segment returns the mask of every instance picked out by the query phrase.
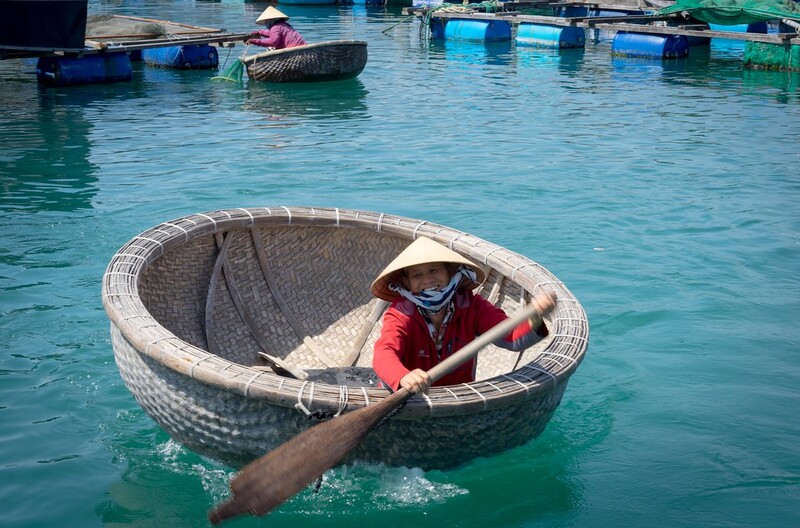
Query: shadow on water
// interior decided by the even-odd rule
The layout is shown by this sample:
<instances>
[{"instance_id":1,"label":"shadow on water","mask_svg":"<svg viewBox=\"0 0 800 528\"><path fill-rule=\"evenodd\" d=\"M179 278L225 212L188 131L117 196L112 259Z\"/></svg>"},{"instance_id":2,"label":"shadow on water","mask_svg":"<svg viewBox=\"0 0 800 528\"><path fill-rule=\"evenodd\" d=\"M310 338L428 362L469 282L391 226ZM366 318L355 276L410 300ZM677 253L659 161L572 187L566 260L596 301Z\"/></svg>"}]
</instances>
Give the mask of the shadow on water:
<instances>
[{"instance_id":1,"label":"shadow on water","mask_svg":"<svg viewBox=\"0 0 800 528\"><path fill-rule=\"evenodd\" d=\"M231 471L204 460L172 441L161 442L166 434L152 427L148 435L143 435L141 430L133 431L130 438L117 440L119 452L128 453L127 467L122 473L119 480L111 484L101 502L95 505L95 513L102 521L104 526L168 526L176 528L202 526L207 525L206 513L209 508L208 494L223 496L227 493L227 482L232 475Z\"/></svg>"},{"instance_id":2,"label":"shadow on water","mask_svg":"<svg viewBox=\"0 0 800 528\"><path fill-rule=\"evenodd\" d=\"M3 124L0 137L0 209L35 212L43 210L73 211L92 207L92 199L96 195L97 167L90 162L92 125L85 115L85 106L109 95L104 86L75 87L58 89L39 87L34 77L26 74L27 70L35 68L35 62L7 61L15 64L4 64L0 80L0 90L3 94Z\"/></svg>"},{"instance_id":3,"label":"shadow on water","mask_svg":"<svg viewBox=\"0 0 800 528\"><path fill-rule=\"evenodd\" d=\"M357 461L349 465L337 467L325 473L318 489L309 486L269 515L269 523L279 526L308 526L320 522L331 527L349 527L354 521L367 525L384 523L389 515L393 526L424 520L427 526L490 526L497 517L524 523L530 521L532 510L538 519L577 510L583 502L583 486L574 474L573 449L563 450L564 439L557 434L534 451L528 445L500 456L484 459L452 471L423 471L419 468L395 467ZM166 437L162 430L140 424L137 417L132 415L131 436L118 436L111 449L122 454L125 467L119 479L106 488L104 498L93 507L105 526L118 525L189 527L205 525L206 513L212 506L230 497L229 480L235 473L233 469L200 457ZM266 521L245 516L238 521L243 525L260 526ZM496 486L500 479L508 486Z\"/></svg>"},{"instance_id":4,"label":"shadow on water","mask_svg":"<svg viewBox=\"0 0 800 528\"><path fill-rule=\"evenodd\" d=\"M368 108L366 101L368 91L358 78L340 81L308 83L263 83L248 81L243 102L243 109L264 115L271 120L279 120L284 117L294 117L299 116L336 119L345 119L366 116Z\"/></svg>"}]
</instances>

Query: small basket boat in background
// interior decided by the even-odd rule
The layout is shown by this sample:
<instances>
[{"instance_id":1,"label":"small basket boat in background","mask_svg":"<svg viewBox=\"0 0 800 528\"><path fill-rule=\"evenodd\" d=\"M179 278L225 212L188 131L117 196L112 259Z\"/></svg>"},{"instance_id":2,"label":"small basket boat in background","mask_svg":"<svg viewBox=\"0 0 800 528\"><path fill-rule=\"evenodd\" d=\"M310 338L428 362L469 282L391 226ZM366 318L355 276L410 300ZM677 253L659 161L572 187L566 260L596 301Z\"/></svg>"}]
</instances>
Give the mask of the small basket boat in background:
<instances>
[{"instance_id":1,"label":"small basket boat in background","mask_svg":"<svg viewBox=\"0 0 800 528\"><path fill-rule=\"evenodd\" d=\"M275 83L333 81L354 78L361 73L367 62L367 41L328 41L319 43L268 51L242 58L249 78L262 82L271 82Z\"/></svg>"},{"instance_id":2,"label":"small basket boat in background","mask_svg":"<svg viewBox=\"0 0 800 528\"><path fill-rule=\"evenodd\" d=\"M103 277L102 300L111 323L112 346L122 378L141 406L170 436L195 451L235 467L246 464L314 425L308 416L325 417L374 404L389 396L370 369L373 344L379 335L386 302L372 297L369 284L414 238L429 236L487 269L487 279L476 291L512 315L538 291L556 292L556 308L545 320L550 336L520 354L491 346L479 353L476 382L430 389L428 394L412 397L398 413L370 433L350 455L354 459L429 469L443 469L527 443L542 432L561 401L569 379L583 359L588 341L588 322L581 304L555 276L533 260L466 233L434 223L386 214L330 208L274 207L224 210L190 215L155 226L130 240L113 257Z\"/></svg>"}]
</instances>

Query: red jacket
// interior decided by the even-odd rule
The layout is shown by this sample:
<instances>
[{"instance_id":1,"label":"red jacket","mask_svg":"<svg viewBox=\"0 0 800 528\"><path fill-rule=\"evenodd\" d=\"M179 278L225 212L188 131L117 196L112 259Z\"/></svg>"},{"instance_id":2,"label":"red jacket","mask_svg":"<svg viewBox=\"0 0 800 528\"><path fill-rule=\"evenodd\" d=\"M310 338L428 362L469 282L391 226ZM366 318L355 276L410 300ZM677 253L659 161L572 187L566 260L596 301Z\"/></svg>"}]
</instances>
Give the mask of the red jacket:
<instances>
[{"instance_id":1,"label":"red jacket","mask_svg":"<svg viewBox=\"0 0 800 528\"><path fill-rule=\"evenodd\" d=\"M307 44L302 36L290 25L284 21L279 21L271 26L269 29L255 31L251 35L248 43L259 46L280 49L298 46ZM267 38L257 38L257 36L265 37Z\"/></svg>"},{"instance_id":2,"label":"red jacket","mask_svg":"<svg viewBox=\"0 0 800 528\"><path fill-rule=\"evenodd\" d=\"M379 378L394 390L398 390L401 378L415 368L427 371L439 362L434 343L424 319L415 305L404 298L398 297L384 315L381 334L374 346L373 367ZM475 338L508 317L503 310L494 306L482 297L466 291L459 291L454 298L454 310L452 318L446 328L442 348L442 359L453 354ZM524 321L509 334L494 344L510 350L521 351L541 340L543 336L533 331L528 323ZM473 358L436 382L434 386L452 385L474 381L477 359ZM546 336L546 327L542 326L541 330Z\"/></svg>"}]
</instances>

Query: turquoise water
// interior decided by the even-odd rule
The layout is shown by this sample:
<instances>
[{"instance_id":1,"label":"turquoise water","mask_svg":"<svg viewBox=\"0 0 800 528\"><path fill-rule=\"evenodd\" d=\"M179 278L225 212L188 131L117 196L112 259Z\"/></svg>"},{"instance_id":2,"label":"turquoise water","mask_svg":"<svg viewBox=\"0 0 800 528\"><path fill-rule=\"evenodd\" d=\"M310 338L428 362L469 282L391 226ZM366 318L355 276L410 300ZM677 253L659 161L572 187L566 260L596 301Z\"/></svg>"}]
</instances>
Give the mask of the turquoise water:
<instances>
[{"instance_id":1,"label":"turquoise water","mask_svg":"<svg viewBox=\"0 0 800 528\"><path fill-rule=\"evenodd\" d=\"M214 209L252 206L313 205L375 210L433 221L470 232L530 257L554 272L583 303L593 328L587 357L570 382L564 401L542 437L525 446L445 472L360 464L329 472L319 494L305 492L266 518L233 520L230 526L393 526L626 527L799 526L800 299L800 75L741 70L741 43L719 42L681 62L611 59L608 39L590 39L586 49L559 53L501 45L431 43L395 8L282 6L309 41L355 38L369 40L369 65L356 80L328 85L272 86L210 82L213 72L179 72L135 65L134 82L53 90L37 87L31 62L0 61L0 470L4 527L204 527L206 511L226 496L231 470L177 446L142 412L118 376L100 297L101 276L115 250L140 231L177 216ZM89 13L123 13L248 32L265 3L92 0Z\"/></svg>"}]
</instances>

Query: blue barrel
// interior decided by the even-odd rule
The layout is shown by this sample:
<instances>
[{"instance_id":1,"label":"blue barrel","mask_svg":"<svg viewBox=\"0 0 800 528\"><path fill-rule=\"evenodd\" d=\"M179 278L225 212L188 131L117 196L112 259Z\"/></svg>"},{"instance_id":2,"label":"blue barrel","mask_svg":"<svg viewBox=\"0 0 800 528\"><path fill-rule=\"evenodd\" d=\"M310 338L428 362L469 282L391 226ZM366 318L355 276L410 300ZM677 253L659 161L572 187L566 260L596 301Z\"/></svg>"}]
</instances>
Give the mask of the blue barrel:
<instances>
[{"instance_id":1,"label":"blue barrel","mask_svg":"<svg viewBox=\"0 0 800 528\"><path fill-rule=\"evenodd\" d=\"M746 33L761 33L765 34L768 33L768 25L766 21L759 22L746 24L727 25L715 24L709 24L710 29L717 31L737 32Z\"/></svg>"},{"instance_id":2,"label":"blue barrel","mask_svg":"<svg viewBox=\"0 0 800 528\"><path fill-rule=\"evenodd\" d=\"M511 39L511 27L510 23L504 20L473 20L451 19L446 22L444 35L446 39L489 42L506 41Z\"/></svg>"},{"instance_id":3,"label":"blue barrel","mask_svg":"<svg viewBox=\"0 0 800 528\"><path fill-rule=\"evenodd\" d=\"M431 39L445 39L445 28L446 22L441 18L431 18L429 24L430 33Z\"/></svg>"},{"instance_id":4,"label":"blue barrel","mask_svg":"<svg viewBox=\"0 0 800 528\"><path fill-rule=\"evenodd\" d=\"M146 49L142 50L142 61L148 64L156 66L179 69L210 69L218 67L218 53L216 47L205 44L201 45L188 45Z\"/></svg>"},{"instance_id":5,"label":"blue barrel","mask_svg":"<svg viewBox=\"0 0 800 528\"><path fill-rule=\"evenodd\" d=\"M46 56L38 59L36 72L38 81L43 84L55 86L62 86L132 81L132 64L126 52L116 52L85 55L81 57L68 57Z\"/></svg>"},{"instance_id":6,"label":"blue barrel","mask_svg":"<svg viewBox=\"0 0 800 528\"><path fill-rule=\"evenodd\" d=\"M632 9L633 10L628 10L606 9L599 8L595 9L591 9L589 12L589 16L594 17L616 17L632 15L641 15L646 14L644 11Z\"/></svg>"},{"instance_id":7,"label":"blue barrel","mask_svg":"<svg viewBox=\"0 0 800 528\"><path fill-rule=\"evenodd\" d=\"M625 32L620 31L615 35L612 45L612 55L630 57L656 58L661 59L680 58L688 56L689 46L688 39L684 36L649 34Z\"/></svg>"},{"instance_id":8,"label":"blue barrel","mask_svg":"<svg viewBox=\"0 0 800 528\"><path fill-rule=\"evenodd\" d=\"M522 46L531 46L549 48L577 48L584 47L585 43L585 38L584 29L571 26L563 27L551 25L524 23L520 23L517 29L516 44Z\"/></svg>"},{"instance_id":9,"label":"blue barrel","mask_svg":"<svg viewBox=\"0 0 800 528\"><path fill-rule=\"evenodd\" d=\"M335 5L337 0L278 0L278 3L282 4L295 5Z\"/></svg>"},{"instance_id":10,"label":"blue barrel","mask_svg":"<svg viewBox=\"0 0 800 528\"><path fill-rule=\"evenodd\" d=\"M564 17L568 18L575 17L582 17L589 16L590 11L588 6L565 6L561 7L554 7L554 16Z\"/></svg>"},{"instance_id":11,"label":"blue barrel","mask_svg":"<svg viewBox=\"0 0 800 528\"><path fill-rule=\"evenodd\" d=\"M711 41L711 37L687 36L687 39L690 47L701 46L708 46ZM700 26L703 26L702 29L710 29L709 23L702 23L698 22L695 26L699 26L696 29L700 29L699 25Z\"/></svg>"}]
</instances>

